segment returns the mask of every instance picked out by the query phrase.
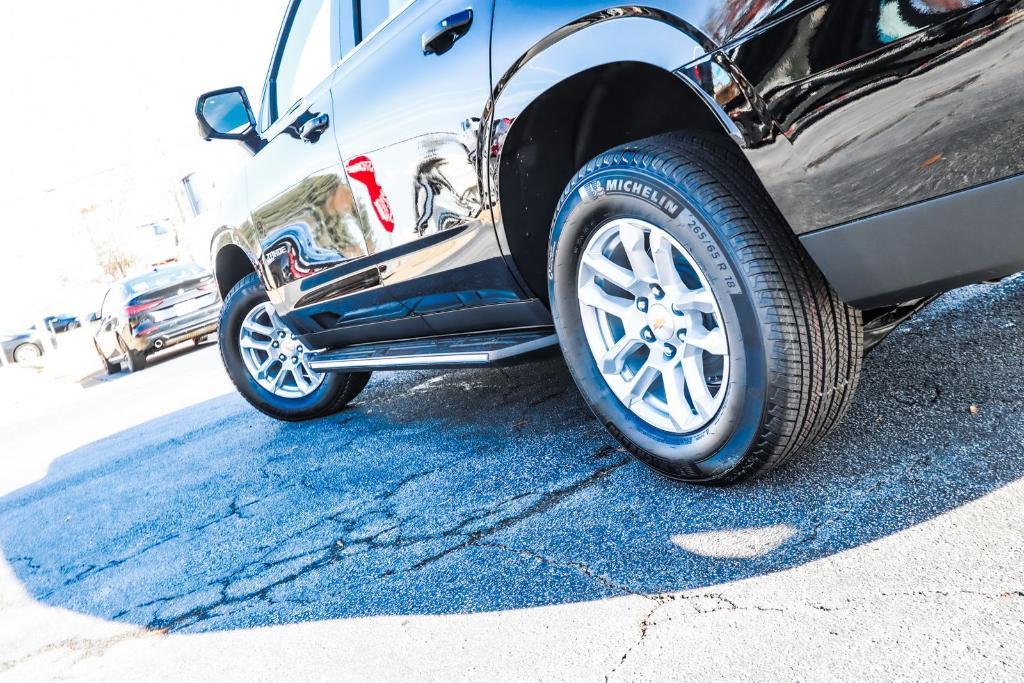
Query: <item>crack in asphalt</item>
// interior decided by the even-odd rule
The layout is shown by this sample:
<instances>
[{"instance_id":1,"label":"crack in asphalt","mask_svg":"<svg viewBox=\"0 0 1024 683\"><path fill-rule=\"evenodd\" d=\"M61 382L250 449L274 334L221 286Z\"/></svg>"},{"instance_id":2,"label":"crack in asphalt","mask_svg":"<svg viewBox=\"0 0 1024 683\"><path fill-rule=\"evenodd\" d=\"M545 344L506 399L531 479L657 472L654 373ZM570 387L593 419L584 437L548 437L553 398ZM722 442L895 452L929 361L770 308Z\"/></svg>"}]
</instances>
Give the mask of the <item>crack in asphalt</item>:
<instances>
[{"instance_id":1,"label":"crack in asphalt","mask_svg":"<svg viewBox=\"0 0 1024 683\"><path fill-rule=\"evenodd\" d=\"M163 636L165 633L142 630L136 630L114 636L99 639L81 638L70 638L48 644L18 658L0 661L0 673L4 673L30 661L39 656L64 650L79 654L75 662L91 657L103 656L109 649L122 642L148 636Z\"/></svg>"},{"instance_id":2,"label":"crack in asphalt","mask_svg":"<svg viewBox=\"0 0 1024 683\"><path fill-rule=\"evenodd\" d=\"M625 457L594 471L584 478L564 487L545 492L538 501L518 514L505 518L488 528L471 533L463 543L440 552L419 561L410 568L411 571L417 571L453 553L469 547L488 537L515 525L533 516L549 510L563 500L605 479L620 468L631 462L631 458ZM393 572L381 576L386 576Z\"/></svg>"},{"instance_id":3,"label":"crack in asphalt","mask_svg":"<svg viewBox=\"0 0 1024 683\"><path fill-rule=\"evenodd\" d=\"M650 627L653 616L664 604L671 601L671 599L663 599L659 600L650 596L646 596L650 599L654 599L656 603L639 622L639 637L623 654L615 666L605 675L604 680L607 683L616 672L627 660L634 650L642 645L646 638Z\"/></svg>"},{"instance_id":4,"label":"crack in asphalt","mask_svg":"<svg viewBox=\"0 0 1024 683\"><path fill-rule=\"evenodd\" d=\"M404 536L399 533L385 541L380 540L419 516L400 518L390 509L378 507L399 494L403 488L436 472L439 468L417 472L405 477L368 500L370 508L351 518L348 509L329 514L269 544L263 553L224 576L208 581L204 585L177 595L160 597L118 612L112 618L122 618L133 611L176 601L215 588L218 598L178 614L152 617L147 625L148 629L173 631L194 625L213 616L225 607L258 599L273 603L272 591L280 586L292 583L311 573L351 556L382 549L402 548L434 541L463 537L461 541L404 569L384 571L377 579L401 572L417 571L451 554L480 543L485 539L550 509L563 500L600 482L631 461L630 457L622 457L593 471L587 476L561 488L539 494L538 500L511 515L501 517L482 528L470 530L474 525L500 514L509 506L538 494L531 492L522 493L472 511L455 525L433 533ZM327 524L339 524L340 528L330 541L285 557L270 559L274 552L292 540ZM231 590L240 582L255 580L268 571L303 560L307 560L276 580L258 585L251 590L236 593ZM240 505L236 498L221 515L188 532L190 536L216 523L240 515L240 511L264 500L259 499ZM348 535L374 514L391 521L371 534L354 538ZM88 571L88 576L120 565L173 538L168 537L137 552Z\"/></svg>"},{"instance_id":5,"label":"crack in asphalt","mask_svg":"<svg viewBox=\"0 0 1024 683\"><path fill-rule=\"evenodd\" d=\"M556 560L529 549L517 548L496 542L485 541L477 544L481 547L491 547L557 567L572 569L577 571L597 584L614 592L640 597L649 598L651 597L636 591L624 584L617 583L610 578L593 570L586 563Z\"/></svg>"}]
</instances>

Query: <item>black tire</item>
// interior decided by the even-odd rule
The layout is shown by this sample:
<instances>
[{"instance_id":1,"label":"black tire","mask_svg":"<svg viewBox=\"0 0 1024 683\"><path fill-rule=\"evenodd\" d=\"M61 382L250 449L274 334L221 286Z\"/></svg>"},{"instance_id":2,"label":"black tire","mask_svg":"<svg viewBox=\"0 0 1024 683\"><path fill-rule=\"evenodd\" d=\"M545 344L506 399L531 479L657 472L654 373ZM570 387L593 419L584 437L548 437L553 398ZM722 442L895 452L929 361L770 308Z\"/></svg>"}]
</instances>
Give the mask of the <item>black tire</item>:
<instances>
[{"instance_id":1,"label":"black tire","mask_svg":"<svg viewBox=\"0 0 1024 683\"><path fill-rule=\"evenodd\" d=\"M289 398L278 396L261 387L249 373L244 364L238 344L240 329L245 316L256 306L269 300L258 274L250 273L236 284L225 298L219 319L218 344L223 362L229 376L240 394L256 409L274 418L287 421L299 421L317 418L337 412L356 397L365 387L371 376L371 372L345 373L327 373L319 388L303 398Z\"/></svg>"},{"instance_id":2,"label":"black tire","mask_svg":"<svg viewBox=\"0 0 1024 683\"><path fill-rule=\"evenodd\" d=\"M122 369L120 364L111 362L102 352L96 342L94 342L94 348L96 349L97 353L100 358L107 376L119 373Z\"/></svg>"},{"instance_id":3,"label":"black tire","mask_svg":"<svg viewBox=\"0 0 1024 683\"><path fill-rule=\"evenodd\" d=\"M708 135L677 133L643 140L601 154L577 173L561 197L553 223L549 268L552 314L568 366L590 408L616 438L641 461L668 477L699 483L722 485L741 481L775 468L798 451L819 441L842 419L854 393L860 374L863 341L860 312L843 304L808 257L739 152ZM708 425L686 435L663 431L641 420L612 393L599 371L584 334L577 293L578 262L589 237L608 220L625 216L642 219L669 232L695 257L718 300L728 338L731 369L723 403ZM675 216L650 200L628 193L593 191L607 177L631 179L660 191L683 208Z\"/></svg>"},{"instance_id":4,"label":"black tire","mask_svg":"<svg viewBox=\"0 0 1024 683\"><path fill-rule=\"evenodd\" d=\"M148 358L144 353L132 350L128 350L125 355L125 359L130 373L140 372L146 368L148 362Z\"/></svg>"},{"instance_id":5,"label":"black tire","mask_svg":"<svg viewBox=\"0 0 1024 683\"><path fill-rule=\"evenodd\" d=\"M122 362L130 373L140 372L145 369L148 360L145 353L132 350L122 337L118 336L117 341L122 354Z\"/></svg>"},{"instance_id":6,"label":"black tire","mask_svg":"<svg viewBox=\"0 0 1024 683\"><path fill-rule=\"evenodd\" d=\"M21 363L30 362L37 359L43 355L43 350L41 346L32 342L27 342L21 344L14 349L12 356L14 362Z\"/></svg>"}]
</instances>

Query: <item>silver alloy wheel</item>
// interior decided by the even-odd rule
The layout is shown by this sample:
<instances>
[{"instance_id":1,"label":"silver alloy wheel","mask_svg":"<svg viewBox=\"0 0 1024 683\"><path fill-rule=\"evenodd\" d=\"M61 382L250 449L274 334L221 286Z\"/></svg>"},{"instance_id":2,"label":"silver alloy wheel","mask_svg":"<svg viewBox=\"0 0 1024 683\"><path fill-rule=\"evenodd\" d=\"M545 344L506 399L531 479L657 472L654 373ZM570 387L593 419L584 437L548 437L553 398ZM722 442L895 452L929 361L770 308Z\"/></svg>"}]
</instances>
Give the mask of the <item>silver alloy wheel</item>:
<instances>
[{"instance_id":1,"label":"silver alloy wheel","mask_svg":"<svg viewBox=\"0 0 1024 683\"><path fill-rule=\"evenodd\" d=\"M578 296L585 334L599 371L616 397L637 416L654 427L674 433L689 433L705 427L714 417L724 400L729 372L728 342L718 302L699 266L685 248L665 230L639 219L617 218L603 225L592 235L581 258L578 275Z\"/></svg>"},{"instance_id":2,"label":"silver alloy wheel","mask_svg":"<svg viewBox=\"0 0 1024 683\"><path fill-rule=\"evenodd\" d=\"M265 302L253 308L246 316L242 322L239 334L239 342L242 359L249 373L262 388L278 396L286 398L301 398L307 396L317 389L324 379L324 375L313 370L309 365L308 351L301 342L283 323L270 302Z\"/></svg>"}]
</instances>

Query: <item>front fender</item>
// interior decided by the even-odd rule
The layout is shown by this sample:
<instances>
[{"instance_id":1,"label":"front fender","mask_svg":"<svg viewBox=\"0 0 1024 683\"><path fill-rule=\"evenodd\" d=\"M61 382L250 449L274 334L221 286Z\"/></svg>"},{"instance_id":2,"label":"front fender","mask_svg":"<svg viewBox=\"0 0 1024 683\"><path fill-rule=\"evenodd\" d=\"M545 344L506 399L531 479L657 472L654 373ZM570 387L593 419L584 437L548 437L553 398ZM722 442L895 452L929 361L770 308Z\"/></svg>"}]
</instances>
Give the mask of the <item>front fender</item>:
<instances>
[{"instance_id":1,"label":"front fender","mask_svg":"<svg viewBox=\"0 0 1024 683\"><path fill-rule=\"evenodd\" d=\"M228 246L236 246L243 251L255 269L259 273L257 251L244 236L242 228L224 225L214 231L210 245L210 251L211 263L216 271L216 258L222 249Z\"/></svg>"},{"instance_id":2,"label":"front fender","mask_svg":"<svg viewBox=\"0 0 1024 683\"><path fill-rule=\"evenodd\" d=\"M652 7L630 6L604 8L545 29L543 19L551 13L553 20L568 10L558 7L547 9L531 8L531 18L515 21L518 10L514 5L499 3L495 18L492 58L496 80L484 119L490 123L489 156L493 169L504 140L523 111L542 94L562 81L591 68L618 62L638 62L654 66L674 74L704 102L720 121L725 131L743 147L758 145L770 128L754 93L723 52L715 52L718 45L693 22L674 13ZM502 11L515 16L498 16Z\"/></svg>"}]
</instances>

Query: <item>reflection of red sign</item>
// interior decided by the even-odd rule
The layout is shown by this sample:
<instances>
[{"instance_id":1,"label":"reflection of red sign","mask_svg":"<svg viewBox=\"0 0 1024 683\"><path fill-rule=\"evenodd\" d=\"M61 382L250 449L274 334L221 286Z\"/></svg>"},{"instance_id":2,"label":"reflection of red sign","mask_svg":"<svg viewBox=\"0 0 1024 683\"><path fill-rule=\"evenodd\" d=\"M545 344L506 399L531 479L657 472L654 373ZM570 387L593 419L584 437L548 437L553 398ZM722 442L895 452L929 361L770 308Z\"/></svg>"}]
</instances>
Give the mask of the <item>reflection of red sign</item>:
<instances>
[{"instance_id":1,"label":"reflection of red sign","mask_svg":"<svg viewBox=\"0 0 1024 683\"><path fill-rule=\"evenodd\" d=\"M356 156L346 162L346 170L349 177L365 186L369 194L370 200L379 221L387 232L393 232L395 226L392 211L387 198L377 180L374 167L372 162L367 156Z\"/></svg>"},{"instance_id":2,"label":"reflection of red sign","mask_svg":"<svg viewBox=\"0 0 1024 683\"><path fill-rule=\"evenodd\" d=\"M297 261L295 253L290 248L288 251L288 263L290 272L293 278L300 279L314 272L314 270L312 269L303 268Z\"/></svg>"}]
</instances>

